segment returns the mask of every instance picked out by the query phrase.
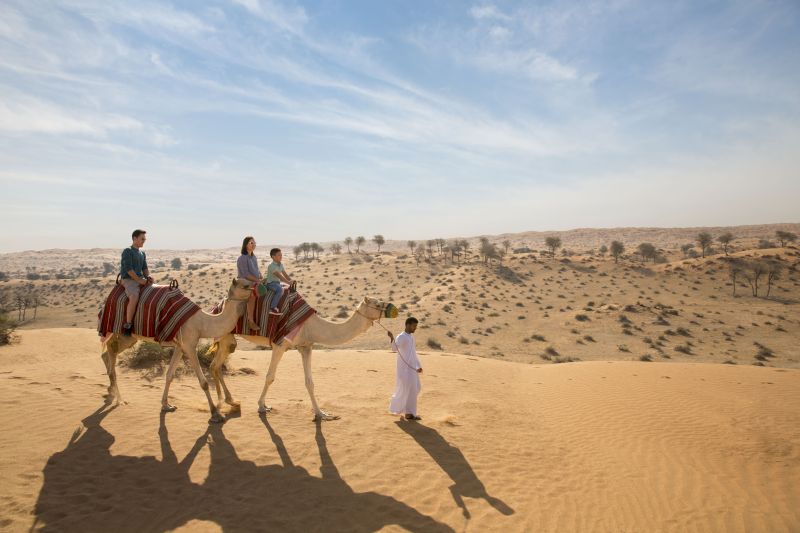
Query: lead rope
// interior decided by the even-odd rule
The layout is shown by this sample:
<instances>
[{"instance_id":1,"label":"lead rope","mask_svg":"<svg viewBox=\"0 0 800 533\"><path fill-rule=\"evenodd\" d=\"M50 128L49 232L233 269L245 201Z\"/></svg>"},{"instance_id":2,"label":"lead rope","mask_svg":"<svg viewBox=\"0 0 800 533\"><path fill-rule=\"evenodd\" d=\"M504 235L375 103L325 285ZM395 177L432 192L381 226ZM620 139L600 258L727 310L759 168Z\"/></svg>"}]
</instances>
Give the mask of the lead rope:
<instances>
[{"instance_id":1,"label":"lead rope","mask_svg":"<svg viewBox=\"0 0 800 533\"><path fill-rule=\"evenodd\" d=\"M417 369L408 364L404 357L402 355L398 347L397 353L399 357L404 364L409 368L415 372L417 372ZM378 325L386 331L389 332L389 330L380 322L381 318L380 316L378 319L373 321L373 324L377 323ZM358 313L367 318L365 314Z\"/></svg>"}]
</instances>

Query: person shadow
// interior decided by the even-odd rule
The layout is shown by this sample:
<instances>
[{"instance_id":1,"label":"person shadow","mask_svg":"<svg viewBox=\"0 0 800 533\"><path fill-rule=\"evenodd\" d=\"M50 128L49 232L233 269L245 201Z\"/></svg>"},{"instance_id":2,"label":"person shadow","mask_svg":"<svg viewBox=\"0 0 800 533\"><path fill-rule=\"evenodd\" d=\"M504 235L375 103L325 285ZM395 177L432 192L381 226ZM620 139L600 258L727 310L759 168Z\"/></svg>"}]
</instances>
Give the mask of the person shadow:
<instances>
[{"instance_id":1,"label":"person shadow","mask_svg":"<svg viewBox=\"0 0 800 533\"><path fill-rule=\"evenodd\" d=\"M397 426L412 437L421 446L452 480L454 484L449 487L456 504L462 511L463 516L468 520L471 516L463 497L478 498L486 500L491 506L504 515L514 515L514 510L500 499L489 495L484 485L478 477L460 449L452 445L433 428L417 423L405 421L396 421Z\"/></svg>"},{"instance_id":2,"label":"person shadow","mask_svg":"<svg viewBox=\"0 0 800 533\"><path fill-rule=\"evenodd\" d=\"M311 475L305 468L294 464L284 442L271 425L266 415L261 414L260 418L281 459L281 464L261 465L239 458L233 446L225 436L222 424L210 427L210 443L211 463L204 488L218 499L222 507L233 511L216 513L214 519L225 531L372 532L390 525L398 525L409 531L452 532L452 528L391 497L373 492L355 492L341 477L327 449L321 423L317 421L315 437L321 460L320 477Z\"/></svg>"},{"instance_id":3,"label":"person shadow","mask_svg":"<svg viewBox=\"0 0 800 533\"><path fill-rule=\"evenodd\" d=\"M113 455L110 450L116 438L100 424L114 409L106 404L82 420L83 426L72 435L64 450L51 455L44 468L44 482L34 509L35 518L31 531L112 531L161 532L175 529L195 520L213 522L226 531L288 531L363 532L379 530L387 525L397 524L410 531L452 532L452 528L391 497L373 492L355 492L341 477L328 452L320 424L316 429L316 440L322 463L319 477L294 464L283 442L263 415L261 419L281 459L281 464L260 465L240 458L223 431L223 425L212 424L206 428L183 459L179 460L171 446L165 413L161 417L158 430L162 458ZM208 445L210 461L207 477L201 484L192 482L188 472L200 451Z\"/></svg>"}]
</instances>

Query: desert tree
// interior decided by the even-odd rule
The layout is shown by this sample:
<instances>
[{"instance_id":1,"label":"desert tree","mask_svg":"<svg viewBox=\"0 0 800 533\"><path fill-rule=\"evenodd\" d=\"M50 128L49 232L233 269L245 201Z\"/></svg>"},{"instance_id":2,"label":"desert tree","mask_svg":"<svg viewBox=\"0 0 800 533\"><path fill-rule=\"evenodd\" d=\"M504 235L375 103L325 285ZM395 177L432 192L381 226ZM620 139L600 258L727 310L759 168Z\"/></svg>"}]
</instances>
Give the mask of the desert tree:
<instances>
[{"instance_id":1,"label":"desert tree","mask_svg":"<svg viewBox=\"0 0 800 533\"><path fill-rule=\"evenodd\" d=\"M336 255L340 254L341 252L341 245L337 243L333 243L330 247L331 252Z\"/></svg>"},{"instance_id":2,"label":"desert tree","mask_svg":"<svg viewBox=\"0 0 800 533\"><path fill-rule=\"evenodd\" d=\"M727 232L718 237L717 240L723 247L723 251L727 257L730 245L730 244L734 239L733 233Z\"/></svg>"},{"instance_id":3,"label":"desert tree","mask_svg":"<svg viewBox=\"0 0 800 533\"><path fill-rule=\"evenodd\" d=\"M466 263L469 257L469 253L470 244L468 240L464 239L458 241L460 248L464 255L465 261Z\"/></svg>"},{"instance_id":4,"label":"desert tree","mask_svg":"<svg viewBox=\"0 0 800 533\"><path fill-rule=\"evenodd\" d=\"M766 266L766 273L767 289L766 298L769 298L771 288L775 281L779 280L783 268L781 264L776 261L769 261Z\"/></svg>"},{"instance_id":5,"label":"desert tree","mask_svg":"<svg viewBox=\"0 0 800 533\"><path fill-rule=\"evenodd\" d=\"M550 250L551 256L554 260L555 256L556 250L561 247L562 243L561 239L558 237L547 237L545 240L545 246Z\"/></svg>"},{"instance_id":6,"label":"desert tree","mask_svg":"<svg viewBox=\"0 0 800 533\"><path fill-rule=\"evenodd\" d=\"M180 270L183 264L181 259L177 257L171 260L170 264L172 269L175 270Z\"/></svg>"},{"instance_id":7,"label":"desert tree","mask_svg":"<svg viewBox=\"0 0 800 533\"><path fill-rule=\"evenodd\" d=\"M426 251L426 246L421 243L417 245L415 252L415 258L417 262L418 265L421 260L421 259L425 257Z\"/></svg>"},{"instance_id":8,"label":"desert tree","mask_svg":"<svg viewBox=\"0 0 800 533\"><path fill-rule=\"evenodd\" d=\"M485 263L491 264L491 260L495 259L499 260L500 256L496 245L490 242L488 238L481 238L480 249L480 254L483 258Z\"/></svg>"},{"instance_id":9,"label":"desert tree","mask_svg":"<svg viewBox=\"0 0 800 533\"><path fill-rule=\"evenodd\" d=\"M737 259L729 260L728 267L728 273L732 283L733 287L733 296L736 297L737 278L743 273L745 266L741 260Z\"/></svg>"},{"instance_id":10,"label":"desert tree","mask_svg":"<svg viewBox=\"0 0 800 533\"><path fill-rule=\"evenodd\" d=\"M324 251L324 249L319 243L315 242L314 242L312 243L311 244L311 249L312 255L316 258L318 258L320 254Z\"/></svg>"},{"instance_id":11,"label":"desert tree","mask_svg":"<svg viewBox=\"0 0 800 533\"><path fill-rule=\"evenodd\" d=\"M426 245L428 252L429 257L433 257L433 249L436 244L436 240L432 239L430 239L426 241Z\"/></svg>"},{"instance_id":12,"label":"desert tree","mask_svg":"<svg viewBox=\"0 0 800 533\"><path fill-rule=\"evenodd\" d=\"M411 254L413 255L417 246L417 242L413 240L409 240L408 242L407 240L407 245L409 248Z\"/></svg>"},{"instance_id":13,"label":"desert tree","mask_svg":"<svg viewBox=\"0 0 800 533\"><path fill-rule=\"evenodd\" d=\"M103 276L106 276L112 273L116 270L116 268L114 264L109 262L103 262Z\"/></svg>"},{"instance_id":14,"label":"desert tree","mask_svg":"<svg viewBox=\"0 0 800 533\"><path fill-rule=\"evenodd\" d=\"M355 240L355 243L357 247L356 253L360 253L360 247L364 245L366 242L366 240L364 236L357 236Z\"/></svg>"},{"instance_id":15,"label":"desert tree","mask_svg":"<svg viewBox=\"0 0 800 533\"><path fill-rule=\"evenodd\" d=\"M8 317L7 314L10 309L11 305L5 294L0 294L0 346L5 345L10 343L12 339L12 335L16 326L12 322Z\"/></svg>"},{"instance_id":16,"label":"desert tree","mask_svg":"<svg viewBox=\"0 0 800 533\"><path fill-rule=\"evenodd\" d=\"M293 253L296 259L300 259L300 255L302 252L303 251L302 246L298 245L294 247L293 248Z\"/></svg>"},{"instance_id":17,"label":"desert tree","mask_svg":"<svg viewBox=\"0 0 800 533\"><path fill-rule=\"evenodd\" d=\"M745 268L743 270L743 274L751 288L752 295L756 297L758 296L759 284L759 280L767 272L767 266L765 262L760 260L754 260L747 263Z\"/></svg>"},{"instance_id":18,"label":"desert tree","mask_svg":"<svg viewBox=\"0 0 800 533\"><path fill-rule=\"evenodd\" d=\"M624 251L624 244L620 241L612 241L610 245L610 253L614 258L616 264L619 258Z\"/></svg>"},{"instance_id":19,"label":"desert tree","mask_svg":"<svg viewBox=\"0 0 800 533\"><path fill-rule=\"evenodd\" d=\"M380 248L384 243L385 245L385 239L383 235L377 234L373 236L372 240L377 246L377 251L380 252Z\"/></svg>"},{"instance_id":20,"label":"desert tree","mask_svg":"<svg viewBox=\"0 0 800 533\"><path fill-rule=\"evenodd\" d=\"M506 255L508 254L509 247L510 249L511 244L510 240L505 240L501 242L505 256Z\"/></svg>"},{"instance_id":21,"label":"desert tree","mask_svg":"<svg viewBox=\"0 0 800 533\"><path fill-rule=\"evenodd\" d=\"M652 258L654 262L657 250L654 245L650 243L641 243L637 248L638 253L642 258L643 262Z\"/></svg>"},{"instance_id":22,"label":"desert tree","mask_svg":"<svg viewBox=\"0 0 800 533\"><path fill-rule=\"evenodd\" d=\"M792 243L797 240L797 235L794 233L785 231L777 230L775 233L776 238L778 239L782 248L786 246L786 244L790 242Z\"/></svg>"},{"instance_id":23,"label":"desert tree","mask_svg":"<svg viewBox=\"0 0 800 533\"><path fill-rule=\"evenodd\" d=\"M600 246L599 251L600 255L603 256L608 252L608 247L604 244Z\"/></svg>"},{"instance_id":24,"label":"desert tree","mask_svg":"<svg viewBox=\"0 0 800 533\"><path fill-rule=\"evenodd\" d=\"M696 240L702 252L702 257L704 257L709 248L713 242L713 239L710 233L706 232L702 232L697 235Z\"/></svg>"},{"instance_id":25,"label":"desert tree","mask_svg":"<svg viewBox=\"0 0 800 533\"><path fill-rule=\"evenodd\" d=\"M447 244L447 248L450 253L451 257L451 262L453 262L457 259L460 265L461 249L461 245L459 240L454 240Z\"/></svg>"},{"instance_id":26,"label":"desert tree","mask_svg":"<svg viewBox=\"0 0 800 533\"><path fill-rule=\"evenodd\" d=\"M689 252L694 249L694 245L690 243L689 243L682 245L681 248L680 248L683 254L684 258L690 257L689 256Z\"/></svg>"},{"instance_id":27,"label":"desert tree","mask_svg":"<svg viewBox=\"0 0 800 533\"><path fill-rule=\"evenodd\" d=\"M353 241L352 237L346 237L343 241L347 248L348 253L351 253L350 247L353 242Z\"/></svg>"},{"instance_id":28,"label":"desert tree","mask_svg":"<svg viewBox=\"0 0 800 533\"><path fill-rule=\"evenodd\" d=\"M304 259L308 259L308 255L312 248L311 243L307 242L304 242L300 245L304 255Z\"/></svg>"}]
</instances>

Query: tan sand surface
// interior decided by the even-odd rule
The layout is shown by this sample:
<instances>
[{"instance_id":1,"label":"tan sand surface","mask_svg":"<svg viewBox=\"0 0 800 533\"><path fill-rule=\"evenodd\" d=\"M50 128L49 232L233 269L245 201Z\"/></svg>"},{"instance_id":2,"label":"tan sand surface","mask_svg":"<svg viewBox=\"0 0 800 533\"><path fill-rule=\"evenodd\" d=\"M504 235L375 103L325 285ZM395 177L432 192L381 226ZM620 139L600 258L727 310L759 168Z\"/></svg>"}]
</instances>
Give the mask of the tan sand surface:
<instances>
[{"instance_id":1,"label":"tan sand surface","mask_svg":"<svg viewBox=\"0 0 800 533\"><path fill-rule=\"evenodd\" d=\"M268 399L275 411L261 419L255 409L270 352L241 350L232 355L232 366L256 368L257 375L233 374L227 382L243 407L222 426L207 426L207 404L194 376L184 375L171 389L178 411L161 417L158 404L163 380L146 381L137 371L120 371L121 391L130 404L102 411L106 381L95 332L87 328L22 330L18 343L0 349L0 402L6 416L0 439L0 529L64 531L570 531L800 531L800 371L795 369L677 362L594 361L566 364L526 364L431 351L420 354L424 367L420 423L401 422L385 412L394 382L394 358L385 350L316 350L314 357L315 390L323 408L342 416L341 420L314 425L298 353L290 351L284 358Z\"/></svg>"}]
</instances>

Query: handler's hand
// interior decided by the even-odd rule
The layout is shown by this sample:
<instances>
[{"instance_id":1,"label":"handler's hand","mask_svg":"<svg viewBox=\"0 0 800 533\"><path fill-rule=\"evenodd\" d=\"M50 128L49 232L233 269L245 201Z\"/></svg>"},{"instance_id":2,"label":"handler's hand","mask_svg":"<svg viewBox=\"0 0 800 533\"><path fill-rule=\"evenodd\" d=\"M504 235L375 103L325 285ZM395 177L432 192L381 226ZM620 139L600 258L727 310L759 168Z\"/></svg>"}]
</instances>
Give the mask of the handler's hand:
<instances>
[{"instance_id":1,"label":"handler's hand","mask_svg":"<svg viewBox=\"0 0 800 533\"><path fill-rule=\"evenodd\" d=\"M423 369L422 368L418 368L417 371L418 373L422 373L423 371Z\"/></svg>"},{"instance_id":2,"label":"handler's hand","mask_svg":"<svg viewBox=\"0 0 800 533\"><path fill-rule=\"evenodd\" d=\"M150 276L148 276L147 275L146 280L148 284L152 284L154 283L154 279Z\"/></svg>"},{"instance_id":3,"label":"handler's hand","mask_svg":"<svg viewBox=\"0 0 800 533\"><path fill-rule=\"evenodd\" d=\"M387 334L390 339L391 342L394 342L394 338L393 334L389 331L387 331Z\"/></svg>"}]
</instances>

